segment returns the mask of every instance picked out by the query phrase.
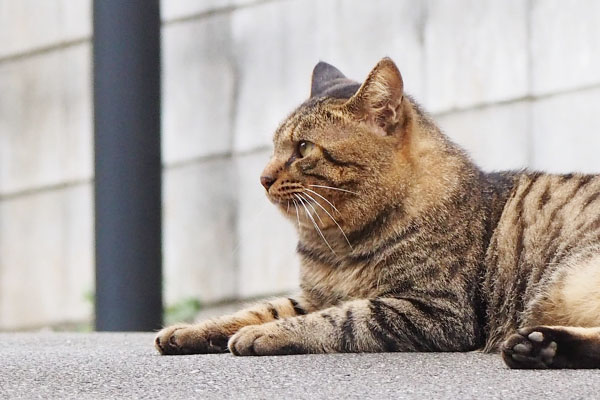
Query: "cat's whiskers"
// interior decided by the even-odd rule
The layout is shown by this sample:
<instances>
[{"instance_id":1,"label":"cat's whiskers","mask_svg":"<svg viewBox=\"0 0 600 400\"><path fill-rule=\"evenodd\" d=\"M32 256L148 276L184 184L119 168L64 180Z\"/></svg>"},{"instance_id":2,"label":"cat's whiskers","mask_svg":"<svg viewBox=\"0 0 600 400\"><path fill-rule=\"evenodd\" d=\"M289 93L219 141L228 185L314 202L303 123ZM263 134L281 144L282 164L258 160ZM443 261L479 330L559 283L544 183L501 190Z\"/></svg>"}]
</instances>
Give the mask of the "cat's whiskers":
<instances>
[{"instance_id":1,"label":"cat's whiskers","mask_svg":"<svg viewBox=\"0 0 600 400\"><path fill-rule=\"evenodd\" d=\"M310 212L304 203L307 200L305 200L297 194L293 194L298 199L300 203L304 208L306 214L311 220L312 221L315 228L321 237L332 252L334 255L338 255L337 254L333 249L326 239L324 235L318 226L316 222L312 216Z\"/></svg>"},{"instance_id":2,"label":"cat's whiskers","mask_svg":"<svg viewBox=\"0 0 600 400\"><path fill-rule=\"evenodd\" d=\"M360 195L356 192L355 192L348 190L334 187L322 185L317 185L311 184L307 186L323 188L340 191L350 193L356 195Z\"/></svg>"},{"instance_id":3,"label":"cat's whiskers","mask_svg":"<svg viewBox=\"0 0 600 400\"><path fill-rule=\"evenodd\" d=\"M320 216L315 208L312 204L312 203L302 196L302 194L298 193L298 195L304 199L307 204L311 207L318 219L322 226L324 224ZM306 193L303 194L307 195ZM314 199L313 200L314 202Z\"/></svg>"},{"instance_id":4,"label":"cat's whiskers","mask_svg":"<svg viewBox=\"0 0 600 400\"><path fill-rule=\"evenodd\" d=\"M341 212L336 208L334 204L333 204L327 199L323 196L317 192L313 190L306 188L304 188L304 190L312 193L319 197L329 204L337 213L341 215Z\"/></svg>"},{"instance_id":5,"label":"cat's whiskers","mask_svg":"<svg viewBox=\"0 0 600 400\"><path fill-rule=\"evenodd\" d=\"M296 212L298 225L298 229L300 229L300 224L299 215L298 206L296 202L296 200L292 199Z\"/></svg>"},{"instance_id":6,"label":"cat's whiskers","mask_svg":"<svg viewBox=\"0 0 600 400\"><path fill-rule=\"evenodd\" d=\"M307 193L302 193L307 196L323 210L331 219L336 225L341 232L343 236L348 244L351 250L353 250L353 248L349 240L343 230L339 224L331 214L315 199L310 195Z\"/></svg>"}]
</instances>

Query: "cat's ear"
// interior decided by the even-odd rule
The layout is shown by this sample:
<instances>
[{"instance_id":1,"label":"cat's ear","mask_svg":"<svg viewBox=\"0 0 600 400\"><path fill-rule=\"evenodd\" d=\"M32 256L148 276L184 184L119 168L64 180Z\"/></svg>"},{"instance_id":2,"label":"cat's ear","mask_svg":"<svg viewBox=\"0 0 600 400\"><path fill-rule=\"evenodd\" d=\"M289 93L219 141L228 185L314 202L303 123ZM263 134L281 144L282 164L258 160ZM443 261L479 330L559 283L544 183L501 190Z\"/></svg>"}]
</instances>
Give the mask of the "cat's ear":
<instances>
[{"instance_id":1,"label":"cat's ear","mask_svg":"<svg viewBox=\"0 0 600 400\"><path fill-rule=\"evenodd\" d=\"M333 92L334 90L353 82L349 79L338 69L332 65L320 60L313 70L312 81L310 87L310 97L318 97L325 96L329 92Z\"/></svg>"},{"instance_id":2,"label":"cat's ear","mask_svg":"<svg viewBox=\"0 0 600 400\"><path fill-rule=\"evenodd\" d=\"M365 120L375 125L383 135L391 134L403 119L402 110L403 88L403 81L400 72L392 60L386 57L379 61L355 95L351 97L345 105L349 111L361 120Z\"/></svg>"}]
</instances>

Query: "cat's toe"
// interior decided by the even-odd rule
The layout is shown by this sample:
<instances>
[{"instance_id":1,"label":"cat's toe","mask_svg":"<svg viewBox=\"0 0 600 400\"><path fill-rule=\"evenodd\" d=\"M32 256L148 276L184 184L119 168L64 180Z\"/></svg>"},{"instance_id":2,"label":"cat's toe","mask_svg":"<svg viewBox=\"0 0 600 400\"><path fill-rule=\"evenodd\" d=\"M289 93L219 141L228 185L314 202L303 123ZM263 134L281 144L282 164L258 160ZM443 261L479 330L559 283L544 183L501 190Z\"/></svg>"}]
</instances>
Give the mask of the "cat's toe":
<instances>
[{"instance_id":1,"label":"cat's toe","mask_svg":"<svg viewBox=\"0 0 600 400\"><path fill-rule=\"evenodd\" d=\"M551 367L558 346L550 331L544 327L537 327L533 328L524 328L520 329L506 340L502 346L501 351L503 359L510 368L519 369L541 369Z\"/></svg>"},{"instance_id":2,"label":"cat's toe","mask_svg":"<svg viewBox=\"0 0 600 400\"><path fill-rule=\"evenodd\" d=\"M206 327L185 325L179 326L168 327L159 332L155 340L155 346L160 353L164 355L206 354L207 353L221 353L227 351L227 335L217 329L210 329Z\"/></svg>"},{"instance_id":3,"label":"cat's toe","mask_svg":"<svg viewBox=\"0 0 600 400\"><path fill-rule=\"evenodd\" d=\"M228 345L229 351L236 356L253 356L260 355L255 348L255 341L262 337L263 337L263 332L259 329L253 326L249 326L242 329L230 338Z\"/></svg>"},{"instance_id":4,"label":"cat's toe","mask_svg":"<svg viewBox=\"0 0 600 400\"><path fill-rule=\"evenodd\" d=\"M159 353L163 355L174 355L181 354L181 348L176 338L175 334L178 330L186 328L184 326L171 326L163 329L159 331L155 339L155 346Z\"/></svg>"},{"instance_id":5,"label":"cat's toe","mask_svg":"<svg viewBox=\"0 0 600 400\"><path fill-rule=\"evenodd\" d=\"M236 333L229 341L228 347L231 353L238 356L256 356L279 355L302 354L310 352L305 347L301 345L283 330L275 323L269 323L257 326L247 326Z\"/></svg>"}]
</instances>

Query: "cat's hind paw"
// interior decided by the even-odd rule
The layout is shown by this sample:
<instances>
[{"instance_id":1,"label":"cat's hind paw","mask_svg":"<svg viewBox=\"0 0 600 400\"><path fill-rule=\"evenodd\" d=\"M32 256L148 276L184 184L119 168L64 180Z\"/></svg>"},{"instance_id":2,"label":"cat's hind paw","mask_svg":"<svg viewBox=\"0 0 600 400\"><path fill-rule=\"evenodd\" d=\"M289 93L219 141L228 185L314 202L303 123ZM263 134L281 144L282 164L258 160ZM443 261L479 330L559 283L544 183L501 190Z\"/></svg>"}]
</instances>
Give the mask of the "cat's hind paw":
<instances>
[{"instance_id":1,"label":"cat's hind paw","mask_svg":"<svg viewBox=\"0 0 600 400\"><path fill-rule=\"evenodd\" d=\"M551 368L558 349L558 345L552 327L540 327L522 328L508 338L503 344L501 350L503 359L510 368L517 369L540 369Z\"/></svg>"}]
</instances>

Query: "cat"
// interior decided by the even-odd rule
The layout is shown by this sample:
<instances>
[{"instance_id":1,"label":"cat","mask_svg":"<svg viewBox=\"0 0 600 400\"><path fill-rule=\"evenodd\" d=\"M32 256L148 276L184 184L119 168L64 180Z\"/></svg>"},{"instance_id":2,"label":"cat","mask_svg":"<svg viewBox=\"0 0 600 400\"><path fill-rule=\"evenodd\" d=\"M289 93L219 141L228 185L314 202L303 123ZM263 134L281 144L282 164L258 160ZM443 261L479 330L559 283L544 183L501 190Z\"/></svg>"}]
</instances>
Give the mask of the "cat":
<instances>
[{"instance_id":1,"label":"cat","mask_svg":"<svg viewBox=\"0 0 600 400\"><path fill-rule=\"evenodd\" d=\"M424 351L470 351L499 352L510 368L600 368L600 177L580 174L557 175L525 171L483 173L460 147L452 142L404 89L402 76L392 60L384 57L361 84L350 80L335 67L320 61L313 70L310 98L292 113L275 132L273 154L260 179L268 197L298 229L297 253L301 260L301 293L295 298L276 298L231 315L195 324L170 326L159 332L154 344L161 354L217 353L229 351L235 355L277 355L311 353Z\"/></svg>"}]
</instances>

